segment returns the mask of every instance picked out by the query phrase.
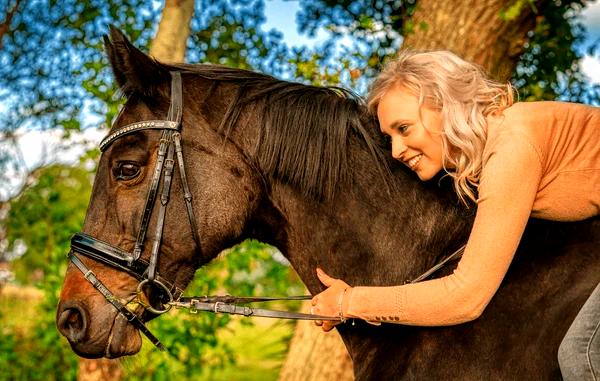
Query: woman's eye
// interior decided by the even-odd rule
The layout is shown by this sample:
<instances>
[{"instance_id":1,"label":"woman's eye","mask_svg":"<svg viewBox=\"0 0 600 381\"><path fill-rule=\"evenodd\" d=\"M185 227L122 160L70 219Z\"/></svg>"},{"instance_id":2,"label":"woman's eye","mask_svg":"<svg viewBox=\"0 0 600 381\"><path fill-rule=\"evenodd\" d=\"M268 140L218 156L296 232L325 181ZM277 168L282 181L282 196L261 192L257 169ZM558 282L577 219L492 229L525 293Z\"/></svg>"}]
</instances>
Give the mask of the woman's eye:
<instances>
[{"instance_id":1,"label":"woman's eye","mask_svg":"<svg viewBox=\"0 0 600 381\"><path fill-rule=\"evenodd\" d=\"M398 131L402 134L405 134L407 131L409 127L408 125L401 125L398 127Z\"/></svg>"},{"instance_id":2,"label":"woman's eye","mask_svg":"<svg viewBox=\"0 0 600 381\"><path fill-rule=\"evenodd\" d=\"M119 162L113 171L116 179L119 180L129 180L133 179L139 175L140 171L140 166L134 163L128 162Z\"/></svg>"}]
</instances>

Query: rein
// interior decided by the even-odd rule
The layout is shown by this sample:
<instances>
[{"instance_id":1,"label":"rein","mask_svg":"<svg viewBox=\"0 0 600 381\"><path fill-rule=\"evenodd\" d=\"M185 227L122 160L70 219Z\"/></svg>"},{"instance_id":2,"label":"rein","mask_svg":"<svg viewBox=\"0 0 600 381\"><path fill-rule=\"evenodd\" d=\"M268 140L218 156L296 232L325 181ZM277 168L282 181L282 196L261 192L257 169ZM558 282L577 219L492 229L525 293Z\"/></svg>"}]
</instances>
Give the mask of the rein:
<instances>
[{"instance_id":1,"label":"rein","mask_svg":"<svg viewBox=\"0 0 600 381\"><path fill-rule=\"evenodd\" d=\"M226 295L220 296L181 297L177 300L169 304L179 309L184 308L190 310L190 313L196 313L202 311L231 314L237 315L285 319L306 320L346 321L340 317L321 316L313 314L297 313L284 311L270 310L237 305L237 303L267 302L271 301L294 300L311 300L313 296L309 295L282 297L244 297ZM460 258L464 252L465 246L463 245L453 253L415 279L406 281L405 284L420 282L428 278L452 261Z\"/></svg>"},{"instance_id":2,"label":"rein","mask_svg":"<svg viewBox=\"0 0 600 381\"><path fill-rule=\"evenodd\" d=\"M115 307L119 313L141 332L160 350L167 350L155 335L145 326L143 316L154 317L167 312L173 307L180 309L188 309L192 314L200 311L272 318L304 320L341 321L342 317L335 317L241 306L237 303L265 302L287 300L311 300L311 295L284 297L264 297L206 296L184 297L182 289L160 275L158 271L159 252L165 220L166 209L169 199L175 163L177 161L184 194L188 218L197 250L201 248L197 225L186 175L181 142L181 135L183 102L181 76L180 72L171 72L171 103L166 120L152 120L132 123L114 132L103 139L99 146L103 153L111 143L124 136L144 130L162 130L156 165L153 172L135 245L131 253L120 248L81 232L74 235L71 240L71 249L67 257L83 275L88 282L103 295L105 299ZM135 298L131 300L118 299L81 260L76 254L82 255L121 271L127 272L139 281ZM158 199L159 205L158 216L149 261L141 258L152 212L154 207L162 180L162 191ZM416 283L427 278L451 261L460 258L464 250L464 246L418 277L404 283ZM145 302L142 295L147 288L151 288L158 297L159 306ZM143 310L140 317L135 312L140 306Z\"/></svg>"}]
</instances>

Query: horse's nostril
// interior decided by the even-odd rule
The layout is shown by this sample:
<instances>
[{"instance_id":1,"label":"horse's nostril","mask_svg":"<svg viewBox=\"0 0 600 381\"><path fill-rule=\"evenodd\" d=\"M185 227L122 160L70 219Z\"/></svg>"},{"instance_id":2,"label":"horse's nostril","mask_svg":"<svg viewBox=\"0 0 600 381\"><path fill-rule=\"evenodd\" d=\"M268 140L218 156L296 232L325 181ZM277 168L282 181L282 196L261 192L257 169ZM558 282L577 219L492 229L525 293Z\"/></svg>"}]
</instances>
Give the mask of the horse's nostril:
<instances>
[{"instance_id":1,"label":"horse's nostril","mask_svg":"<svg viewBox=\"0 0 600 381\"><path fill-rule=\"evenodd\" d=\"M65 308L60 314L57 323L59 331L72 342L77 342L83 339L85 335L87 326L87 321L85 313L82 308L75 306L70 306L69 308Z\"/></svg>"}]
</instances>

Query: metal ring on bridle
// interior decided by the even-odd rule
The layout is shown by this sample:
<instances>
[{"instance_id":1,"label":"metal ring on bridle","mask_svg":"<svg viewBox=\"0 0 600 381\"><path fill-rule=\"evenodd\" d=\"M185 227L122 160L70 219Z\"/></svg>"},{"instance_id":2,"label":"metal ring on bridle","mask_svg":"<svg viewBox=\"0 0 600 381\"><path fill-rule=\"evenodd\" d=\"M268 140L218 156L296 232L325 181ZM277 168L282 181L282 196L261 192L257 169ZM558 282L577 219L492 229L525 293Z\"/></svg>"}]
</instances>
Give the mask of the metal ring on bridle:
<instances>
[{"instance_id":1,"label":"metal ring on bridle","mask_svg":"<svg viewBox=\"0 0 600 381\"><path fill-rule=\"evenodd\" d=\"M146 284L156 284L165 291L168 296L169 301L163 302L163 305L166 307L163 309L159 309L155 308L149 303L144 307L150 312L159 315L168 312L172 307L171 303L173 302L173 297L171 292L169 288L159 281L155 280L151 281L147 279L144 279L138 284L136 293L137 291L138 298L141 298L142 292L143 294L142 287Z\"/></svg>"}]
</instances>

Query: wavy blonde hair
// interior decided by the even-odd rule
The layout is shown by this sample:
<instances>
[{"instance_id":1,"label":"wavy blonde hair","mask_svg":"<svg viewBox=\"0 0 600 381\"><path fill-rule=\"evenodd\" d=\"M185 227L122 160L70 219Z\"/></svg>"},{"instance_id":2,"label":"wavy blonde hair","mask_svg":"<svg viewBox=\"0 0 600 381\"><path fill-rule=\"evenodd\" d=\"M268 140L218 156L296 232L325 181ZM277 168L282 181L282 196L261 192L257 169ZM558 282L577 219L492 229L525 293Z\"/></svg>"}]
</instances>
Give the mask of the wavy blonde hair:
<instances>
[{"instance_id":1,"label":"wavy blonde hair","mask_svg":"<svg viewBox=\"0 0 600 381\"><path fill-rule=\"evenodd\" d=\"M386 92L396 85L400 85L418 96L420 105L424 105L441 111L443 123L442 131L443 161L444 170L453 178L455 190L462 202L467 203L467 198L475 202L477 198L475 191L478 187L482 164L482 157L487 138L486 116L499 112L513 104L514 100L514 88L508 83L504 84L496 82L488 78L480 67L464 60L449 51L428 51L424 52L402 51L397 58L387 63L382 71L371 85L367 103L370 112L376 114L379 103Z\"/></svg>"}]
</instances>

